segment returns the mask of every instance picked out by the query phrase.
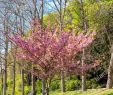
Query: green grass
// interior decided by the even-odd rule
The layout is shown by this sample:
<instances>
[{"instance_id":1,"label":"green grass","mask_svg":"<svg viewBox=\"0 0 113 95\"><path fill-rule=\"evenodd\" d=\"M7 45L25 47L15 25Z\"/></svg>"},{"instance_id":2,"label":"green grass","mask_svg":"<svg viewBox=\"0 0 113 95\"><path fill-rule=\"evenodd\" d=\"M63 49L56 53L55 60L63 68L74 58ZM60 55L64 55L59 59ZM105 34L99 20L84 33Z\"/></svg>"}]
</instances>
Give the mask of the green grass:
<instances>
[{"instance_id":1,"label":"green grass","mask_svg":"<svg viewBox=\"0 0 113 95\"><path fill-rule=\"evenodd\" d=\"M113 95L113 89L110 89L108 90L104 88L100 89L88 89L88 90L84 92L78 91L69 91L65 93L61 93L58 91L50 92L50 95Z\"/></svg>"}]
</instances>

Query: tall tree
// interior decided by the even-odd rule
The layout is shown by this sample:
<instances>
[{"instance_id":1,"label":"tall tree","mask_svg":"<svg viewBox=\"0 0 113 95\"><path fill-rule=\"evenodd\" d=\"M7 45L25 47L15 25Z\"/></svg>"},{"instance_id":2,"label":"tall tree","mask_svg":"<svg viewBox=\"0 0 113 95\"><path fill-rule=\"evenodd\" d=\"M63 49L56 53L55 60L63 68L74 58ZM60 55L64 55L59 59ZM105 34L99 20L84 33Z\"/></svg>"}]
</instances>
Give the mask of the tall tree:
<instances>
[{"instance_id":1,"label":"tall tree","mask_svg":"<svg viewBox=\"0 0 113 95\"><path fill-rule=\"evenodd\" d=\"M4 82L3 91L3 95L6 95L7 85L7 62L8 48L8 20L7 9L4 11L6 12L6 16L4 18L4 26L5 40L5 53L4 58L5 56L4 68L5 66L4 75Z\"/></svg>"},{"instance_id":2,"label":"tall tree","mask_svg":"<svg viewBox=\"0 0 113 95\"><path fill-rule=\"evenodd\" d=\"M87 34L87 28L86 24L87 26L86 22L86 18L84 8L83 0L80 1L81 9L81 14L83 26L83 31L84 29ZM84 72L82 75L82 91L86 91L86 74ZM84 65L85 61L85 49L83 49L82 54L82 65Z\"/></svg>"}]
</instances>

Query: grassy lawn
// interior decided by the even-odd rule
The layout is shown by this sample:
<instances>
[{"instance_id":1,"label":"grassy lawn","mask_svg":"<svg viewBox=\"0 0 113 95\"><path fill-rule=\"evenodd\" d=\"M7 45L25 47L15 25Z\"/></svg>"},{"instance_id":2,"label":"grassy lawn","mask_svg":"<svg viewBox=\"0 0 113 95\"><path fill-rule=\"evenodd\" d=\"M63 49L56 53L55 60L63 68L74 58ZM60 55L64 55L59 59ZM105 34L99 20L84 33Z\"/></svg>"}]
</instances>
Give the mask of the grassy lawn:
<instances>
[{"instance_id":1,"label":"grassy lawn","mask_svg":"<svg viewBox=\"0 0 113 95\"><path fill-rule=\"evenodd\" d=\"M104 88L100 89L88 89L88 90L84 92L78 91L71 91L64 93L64 94L57 91L55 92L50 92L50 95L113 95L113 89L110 89L108 90Z\"/></svg>"}]
</instances>

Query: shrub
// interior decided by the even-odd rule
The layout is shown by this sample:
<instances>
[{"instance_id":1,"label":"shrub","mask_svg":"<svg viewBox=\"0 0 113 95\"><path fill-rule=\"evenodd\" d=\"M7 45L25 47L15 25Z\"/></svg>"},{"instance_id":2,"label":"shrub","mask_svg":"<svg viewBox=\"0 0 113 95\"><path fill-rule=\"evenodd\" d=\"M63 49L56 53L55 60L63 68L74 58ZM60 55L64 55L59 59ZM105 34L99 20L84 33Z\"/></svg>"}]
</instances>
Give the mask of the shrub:
<instances>
[{"instance_id":1,"label":"shrub","mask_svg":"<svg viewBox=\"0 0 113 95\"><path fill-rule=\"evenodd\" d=\"M42 81L41 80L37 80L36 83L36 88L35 88L37 93L41 93L42 91Z\"/></svg>"},{"instance_id":2,"label":"shrub","mask_svg":"<svg viewBox=\"0 0 113 95\"><path fill-rule=\"evenodd\" d=\"M52 81L50 85L50 90L54 90L52 91L60 89L60 80L54 80L56 81Z\"/></svg>"},{"instance_id":3,"label":"shrub","mask_svg":"<svg viewBox=\"0 0 113 95\"><path fill-rule=\"evenodd\" d=\"M78 80L70 80L66 81L66 85L65 83L66 87L67 92L68 91L72 91L80 88L80 81Z\"/></svg>"}]
</instances>

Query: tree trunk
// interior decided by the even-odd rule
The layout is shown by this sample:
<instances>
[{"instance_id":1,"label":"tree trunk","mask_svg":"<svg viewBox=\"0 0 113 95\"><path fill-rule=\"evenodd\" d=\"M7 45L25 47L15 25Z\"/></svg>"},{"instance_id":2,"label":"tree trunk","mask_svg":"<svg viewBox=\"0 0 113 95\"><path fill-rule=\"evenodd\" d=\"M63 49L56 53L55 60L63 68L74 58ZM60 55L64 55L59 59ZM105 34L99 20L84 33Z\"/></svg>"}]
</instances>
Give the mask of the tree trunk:
<instances>
[{"instance_id":1,"label":"tree trunk","mask_svg":"<svg viewBox=\"0 0 113 95\"><path fill-rule=\"evenodd\" d=\"M13 84L12 95L15 95L15 70L16 58L15 53L16 55L16 47L14 47L14 56L12 53L13 57ZM12 48L12 44L11 42L11 46Z\"/></svg>"},{"instance_id":2,"label":"tree trunk","mask_svg":"<svg viewBox=\"0 0 113 95\"><path fill-rule=\"evenodd\" d=\"M42 79L42 95L45 95L45 81L46 80Z\"/></svg>"},{"instance_id":3,"label":"tree trunk","mask_svg":"<svg viewBox=\"0 0 113 95\"><path fill-rule=\"evenodd\" d=\"M3 89L3 95L6 95L7 83L7 64L5 64L4 76L4 80ZM7 63L7 62L6 61L6 63Z\"/></svg>"},{"instance_id":4,"label":"tree trunk","mask_svg":"<svg viewBox=\"0 0 113 95\"><path fill-rule=\"evenodd\" d=\"M86 75L83 71L82 74L82 91L86 91ZM84 65L85 55L85 50L83 48L82 59L82 67Z\"/></svg>"},{"instance_id":5,"label":"tree trunk","mask_svg":"<svg viewBox=\"0 0 113 95\"><path fill-rule=\"evenodd\" d=\"M86 75L82 75L82 91L86 91Z\"/></svg>"},{"instance_id":6,"label":"tree trunk","mask_svg":"<svg viewBox=\"0 0 113 95\"><path fill-rule=\"evenodd\" d=\"M28 73L27 76L27 83L30 87L31 83L31 73Z\"/></svg>"},{"instance_id":7,"label":"tree trunk","mask_svg":"<svg viewBox=\"0 0 113 95\"><path fill-rule=\"evenodd\" d=\"M6 95L7 85L7 62L8 48L8 37L7 39L8 35L8 28L7 23L8 25L7 21L4 21L4 30L6 34L5 35L5 57L4 55L5 59L4 66L5 67L4 72L4 78L3 91L3 95ZM8 19L8 18L7 17L7 19Z\"/></svg>"},{"instance_id":8,"label":"tree trunk","mask_svg":"<svg viewBox=\"0 0 113 95\"><path fill-rule=\"evenodd\" d=\"M49 95L49 80L46 80L46 95Z\"/></svg>"},{"instance_id":9,"label":"tree trunk","mask_svg":"<svg viewBox=\"0 0 113 95\"><path fill-rule=\"evenodd\" d=\"M1 88L2 86L1 91L1 95L3 95L3 69L2 68L3 64L1 67Z\"/></svg>"},{"instance_id":10,"label":"tree trunk","mask_svg":"<svg viewBox=\"0 0 113 95\"><path fill-rule=\"evenodd\" d=\"M13 68L13 86L12 95L15 95L15 68L16 58L14 56Z\"/></svg>"},{"instance_id":11,"label":"tree trunk","mask_svg":"<svg viewBox=\"0 0 113 95\"><path fill-rule=\"evenodd\" d=\"M32 95L36 95L35 88L35 77L33 73L32 75ZM32 65L32 71L34 72L33 62Z\"/></svg>"},{"instance_id":12,"label":"tree trunk","mask_svg":"<svg viewBox=\"0 0 113 95\"><path fill-rule=\"evenodd\" d=\"M43 21L44 9L44 0L41 0L41 23L43 29Z\"/></svg>"},{"instance_id":13,"label":"tree trunk","mask_svg":"<svg viewBox=\"0 0 113 95\"><path fill-rule=\"evenodd\" d=\"M63 92L64 94L65 90L65 86L64 73L65 72L61 71L61 92ZM60 20L60 31L61 33L63 28L62 25L63 25L62 20L63 20L62 15L62 0L60 0L60 5L59 3L60 9L60 18L59 16Z\"/></svg>"},{"instance_id":14,"label":"tree trunk","mask_svg":"<svg viewBox=\"0 0 113 95\"><path fill-rule=\"evenodd\" d=\"M61 75L61 91L64 92L65 92L65 83L64 76L64 72L62 70Z\"/></svg>"},{"instance_id":15,"label":"tree trunk","mask_svg":"<svg viewBox=\"0 0 113 95\"><path fill-rule=\"evenodd\" d=\"M49 87L47 87L46 90L46 95L49 95Z\"/></svg>"},{"instance_id":16,"label":"tree trunk","mask_svg":"<svg viewBox=\"0 0 113 95\"><path fill-rule=\"evenodd\" d=\"M83 0L80 0L81 8L81 14L83 25L83 31L84 29L86 34L88 29L88 24L85 14L84 7ZM86 73L82 72L82 91L86 91ZM82 54L82 67L84 65L85 57L85 49L83 49Z\"/></svg>"},{"instance_id":17,"label":"tree trunk","mask_svg":"<svg viewBox=\"0 0 113 95\"><path fill-rule=\"evenodd\" d=\"M24 95L24 71L25 70L21 69L21 73L22 83L22 95Z\"/></svg>"},{"instance_id":18,"label":"tree trunk","mask_svg":"<svg viewBox=\"0 0 113 95\"><path fill-rule=\"evenodd\" d=\"M106 88L108 89L112 88L113 84L113 46L112 44L111 53L111 57L109 66L108 71L108 76Z\"/></svg>"},{"instance_id":19,"label":"tree trunk","mask_svg":"<svg viewBox=\"0 0 113 95\"><path fill-rule=\"evenodd\" d=\"M32 95L36 95L35 88L35 77L32 73Z\"/></svg>"}]
</instances>

